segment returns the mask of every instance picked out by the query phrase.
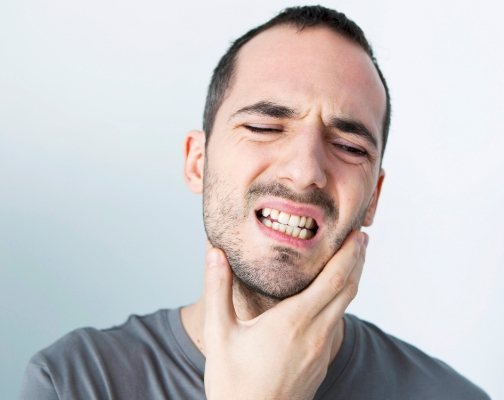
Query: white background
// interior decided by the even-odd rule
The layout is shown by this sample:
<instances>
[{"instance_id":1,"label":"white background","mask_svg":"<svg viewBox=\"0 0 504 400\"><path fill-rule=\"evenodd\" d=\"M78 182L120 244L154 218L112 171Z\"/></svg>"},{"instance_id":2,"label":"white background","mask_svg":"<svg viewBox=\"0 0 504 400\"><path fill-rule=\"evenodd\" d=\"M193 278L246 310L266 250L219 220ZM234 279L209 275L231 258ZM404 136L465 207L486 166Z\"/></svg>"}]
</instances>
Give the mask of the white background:
<instances>
[{"instance_id":1,"label":"white background","mask_svg":"<svg viewBox=\"0 0 504 400\"><path fill-rule=\"evenodd\" d=\"M198 297L202 284L203 237L200 198L189 194L182 181L182 140L187 130L200 127L204 99L211 71L232 40L286 6L296 4L282 1L223 1L205 2L133 1L3 0L0 6L0 361L1 399L16 398L25 365L31 355L74 328L85 326L106 327L123 322L131 312L140 314L188 303ZM355 1L321 2L341 10L357 21L368 35L391 88L393 107L392 129L384 163L387 175L375 225L369 230L370 242L360 293L348 310L443 360L483 388L495 399L503 398L504 279L503 266L504 145L503 10L498 2L447 2Z\"/></svg>"}]
</instances>

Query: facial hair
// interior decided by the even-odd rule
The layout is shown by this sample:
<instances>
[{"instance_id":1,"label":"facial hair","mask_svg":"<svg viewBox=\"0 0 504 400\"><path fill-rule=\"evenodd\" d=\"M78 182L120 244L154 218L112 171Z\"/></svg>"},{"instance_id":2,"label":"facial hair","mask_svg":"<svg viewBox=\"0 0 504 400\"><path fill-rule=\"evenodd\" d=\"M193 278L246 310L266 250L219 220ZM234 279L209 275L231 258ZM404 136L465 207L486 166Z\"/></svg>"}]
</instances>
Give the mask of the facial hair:
<instances>
[{"instance_id":1,"label":"facial hair","mask_svg":"<svg viewBox=\"0 0 504 400\"><path fill-rule=\"evenodd\" d=\"M209 242L215 247L222 249L226 255L236 280L246 288L245 292L254 293L272 300L281 300L301 292L313 281L336 251L340 248L344 240L352 230L360 228L363 216L358 216L352 223L337 228L338 224L339 210L327 193L317 188L303 194L297 194L279 182L257 182L252 184L243 198L239 198L239 193L211 172L207 161L204 172L203 207L204 225ZM248 218L255 217L253 208L259 199L265 196L271 196L299 203L315 205L325 211L326 223L325 231L329 238L330 249L324 259L316 261L318 267L309 269L316 272L307 273L302 264L310 260L303 259L301 253L290 247L277 245L270 247L267 257L255 255L254 250L244 244L244 239L241 230Z\"/></svg>"}]
</instances>

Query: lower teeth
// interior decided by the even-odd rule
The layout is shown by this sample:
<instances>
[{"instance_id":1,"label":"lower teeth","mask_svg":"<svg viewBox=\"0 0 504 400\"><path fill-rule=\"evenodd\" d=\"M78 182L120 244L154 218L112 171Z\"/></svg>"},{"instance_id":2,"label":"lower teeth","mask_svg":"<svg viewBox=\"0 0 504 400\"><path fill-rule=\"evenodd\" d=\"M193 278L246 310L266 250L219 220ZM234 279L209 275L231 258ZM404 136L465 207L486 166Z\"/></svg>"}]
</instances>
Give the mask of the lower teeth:
<instances>
[{"instance_id":1,"label":"lower teeth","mask_svg":"<svg viewBox=\"0 0 504 400\"><path fill-rule=\"evenodd\" d=\"M311 230L303 228L289 226L289 225L282 224L277 221L273 222L267 218L261 218L261 222L266 226L274 230L279 231L293 237L307 240L313 238L314 234Z\"/></svg>"}]
</instances>

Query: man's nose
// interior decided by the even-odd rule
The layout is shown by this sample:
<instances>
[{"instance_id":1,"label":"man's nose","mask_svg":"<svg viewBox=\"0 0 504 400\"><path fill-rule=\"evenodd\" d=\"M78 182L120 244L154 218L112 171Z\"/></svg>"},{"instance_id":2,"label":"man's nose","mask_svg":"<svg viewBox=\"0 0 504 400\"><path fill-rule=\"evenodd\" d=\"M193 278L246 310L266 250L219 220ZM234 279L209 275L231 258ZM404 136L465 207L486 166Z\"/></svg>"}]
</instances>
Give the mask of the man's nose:
<instances>
[{"instance_id":1,"label":"man's nose","mask_svg":"<svg viewBox=\"0 0 504 400\"><path fill-rule=\"evenodd\" d=\"M321 133L316 130L312 130L303 132L292 134L291 138L282 143L279 153L279 160L277 174L279 181L284 183L296 191L303 191L312 187L324 188L327 183L326 160L326 156Z\"/></svg>"}]
</instances>

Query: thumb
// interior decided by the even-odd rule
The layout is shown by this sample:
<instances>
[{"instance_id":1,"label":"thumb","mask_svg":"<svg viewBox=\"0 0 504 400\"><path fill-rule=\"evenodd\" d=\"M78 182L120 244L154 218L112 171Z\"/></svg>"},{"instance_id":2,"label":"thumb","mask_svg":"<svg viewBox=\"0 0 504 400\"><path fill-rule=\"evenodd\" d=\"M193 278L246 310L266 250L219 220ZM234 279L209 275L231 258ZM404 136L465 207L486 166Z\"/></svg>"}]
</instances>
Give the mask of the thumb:
<instances>
[{"instance_id":1,"label":"thumb","mask_svg":"<svg viewBox=\"0 0 504 400\"><path fill-rule=\"evenodd\" d=\"M210 248L207 252L205 270L205 283L204 292L205 314L205 336L212 341L221 339L230 329L233 324L236 320L236 316L232 299L232 274L231 269L222 250L215 248Z\"/></svg>"}]
</instances>

